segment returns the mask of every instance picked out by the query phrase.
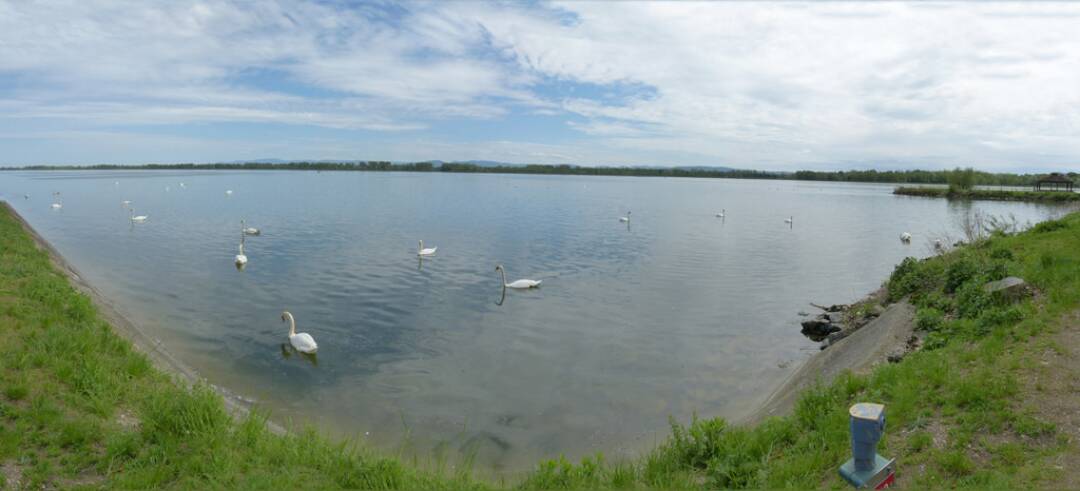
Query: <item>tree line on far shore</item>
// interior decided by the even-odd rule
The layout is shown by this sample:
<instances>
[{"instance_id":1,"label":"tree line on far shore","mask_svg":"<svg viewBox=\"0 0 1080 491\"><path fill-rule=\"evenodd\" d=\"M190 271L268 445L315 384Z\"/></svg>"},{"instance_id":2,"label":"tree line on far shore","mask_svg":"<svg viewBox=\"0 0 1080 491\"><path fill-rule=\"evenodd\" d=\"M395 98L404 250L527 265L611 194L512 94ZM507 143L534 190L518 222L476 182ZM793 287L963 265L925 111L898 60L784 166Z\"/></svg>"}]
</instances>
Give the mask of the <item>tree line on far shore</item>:
<instances>
[{"instance_id":1,"label":"tree line on far shore","mask_svg":"<svg viewBox=\"0 0 1080 491\"><path fill-rule=\"evenodd\" d=\"M58 166L35 165L22 167L5 167L0 170L284 170L432 172L618 176L718 178L769 179L851 182L922 184L946 184L968 188L975 185L1030 186L1042 175L1036 174L993 173L973 169L884 171L872 170L822 171L802 170L794 172L779 172L722 168L694 167L613 167L532 164L524 165L483 165L467 162L431 162L395 163L386 161L328 162L299 161L283 163L250 162L246 163L171 164ZM1075 181L1078 173L1069 171L1066 176Z\"/></svg>"}]
</instances>

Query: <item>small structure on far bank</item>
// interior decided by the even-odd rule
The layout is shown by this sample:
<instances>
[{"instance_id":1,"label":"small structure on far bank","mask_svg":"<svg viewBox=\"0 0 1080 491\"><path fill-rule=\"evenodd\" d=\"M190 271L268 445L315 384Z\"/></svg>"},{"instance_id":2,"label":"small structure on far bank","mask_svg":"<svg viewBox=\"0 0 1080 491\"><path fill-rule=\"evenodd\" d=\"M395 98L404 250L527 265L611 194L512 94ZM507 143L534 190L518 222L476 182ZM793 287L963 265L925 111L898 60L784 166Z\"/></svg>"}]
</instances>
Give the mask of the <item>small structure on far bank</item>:
<instances>
[{"instance_id":1,"label":"small structure on far bank","mask_svg":"<svg viewBox=\"0 0 1080 491\"><path fill-rule=\"evenodd\" d=\"M1071 192L1073 191L1074 183L1068 176L1060 173L1052 173L1037 180L1034 185L1034 191L1038 192L1045 191L1060 191Z\"/></svg>"}]
</instances>

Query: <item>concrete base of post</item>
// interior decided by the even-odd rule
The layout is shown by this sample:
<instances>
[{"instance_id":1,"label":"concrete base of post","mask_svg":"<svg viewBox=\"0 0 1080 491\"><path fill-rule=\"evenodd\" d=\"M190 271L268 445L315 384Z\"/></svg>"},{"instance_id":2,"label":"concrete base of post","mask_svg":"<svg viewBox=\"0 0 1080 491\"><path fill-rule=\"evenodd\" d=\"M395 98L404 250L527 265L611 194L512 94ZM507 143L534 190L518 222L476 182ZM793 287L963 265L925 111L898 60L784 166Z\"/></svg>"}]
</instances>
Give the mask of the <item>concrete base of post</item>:
<instances>
[{"instance_id":1,"label":"concrete base of post","mask_svg":"<svg viewBox=\"0 0 1080 491\"><path fill-rule=\"evenodd\" d=\"M895 479L895 459L887 459L875 453L875 464L872 470L864 471L856 471L855 466L854 459L850 459L840 467L839 472L842 477L850 484L858 489L884 489L892 485Z\"/></svg>"}]
</instances>

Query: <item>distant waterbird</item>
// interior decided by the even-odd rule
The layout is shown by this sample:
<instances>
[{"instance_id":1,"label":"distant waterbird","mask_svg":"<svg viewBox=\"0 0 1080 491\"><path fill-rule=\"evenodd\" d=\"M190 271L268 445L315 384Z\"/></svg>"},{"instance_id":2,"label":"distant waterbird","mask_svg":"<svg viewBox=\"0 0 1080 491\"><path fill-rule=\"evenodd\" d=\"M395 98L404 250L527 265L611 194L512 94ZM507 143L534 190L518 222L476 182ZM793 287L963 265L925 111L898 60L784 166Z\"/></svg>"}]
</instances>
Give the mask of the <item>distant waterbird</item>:
<instances>
[{"instance_id":1,"label":"distant waterbird","mask_svg":"<svg viewBox=\"0 0 1080 491\"><path fill-rule=\"evenodd\" d=\"M316 352L318 347L312 336L305 332L297 333L295 320L292 314L288 311L284 311L281 317L283 322L287 321L291 324L288 336L291 345L298 351L302 353L311 354Z\"/></svg>"},{"instance_id":2,"label":"distant waterbird","mask_svg":"<svg viewBox=\"0 0 1080 491\"><path fill-rule=\"evenodd\" d=\"M259 229L252 227L245 227L245 222L242 218L241 222L242 232L244 235L257 236L261 234L261 232Z\"/></svg>"},{"instance_id":3,"label":"distant waterbird","mask_svg":"<svg viewBox=\"0 0 1080 491\"><path fill-rule=\"evenodd\" d=\"M619 220L621 222L629 222L631 213L629 210L626 215L627 216L620 217Z\"/></svg>"},{"instance_id":4,"label":"distant waterbird","mask_svg":"<svg viewBox=\"0 0 1080 491\"><path fill-rule=\"evenodd\" d=\"M437 247L427 248L424 247L423 240L419 240L419 244L418 253L419 256L430 256L435 254L437 250Z\"/></svg>"},{"instance_id":5,"label":"distant waterbird","mask_svg":"<svg viewBox=\"0 0 1080 491\"><path fill-rule=\"evenodd\" d=\"M24 194L24 199L26 200L30 199L30 198L29 194Z\"/></svg>"},{"instance_id":6,"label":"distant waterbird","mask_svg":"<svg viewBox=\"0 0 1080 491\"><path fill-rule=\"evenodd\" d=\"M900 241L903 243L907 244L911 242L912 237L911 233L905 232L900 235Z\"/></svg>"},{"instance_id":7,"label":"distant waterbird","mask_svg":"<svg viewBox=\"0 0 1080 491\"><path fill-rule=\"evenodd\" d=\"M184 182L180 182L179 185L180 188L186 188L186 186Z\"/></svg>"},{"instance_id":8,"label":"distant waterbird","mask_svg":"<svg viewBox=\"0 0 1080 491\"><path fill-rule=\"evenodd\" d=\"M62 206L62 201L59 192L54 192L53 194L56 199L56 201L55 202L51 204L51 208L54 209L61 209L63 205Z\"/></svg>"},{"instance_id":9,"label":"distant waterbird","mask_svg":"<svg viewBox=\"0 0 1080 491\"><path fill-rule=\"evenodd\" d=\"M724 209L722 209L722 211L716 214L716 217L721 218L725 218L726 214L726 210Z\"/></svg>"},{"instance_id":10,"label":"distant waterbird","mask_svg":"<svg viewBox=\"0 0 1080 491\"><path fill-rule=\"evenodd\" d=\"M793 216L789 216L791 217L785 219L784 222L788 224L793 224Z\"/></svg>"},{"instance_id":11,"label":"distant waterbird","mask_svg":"<svg viewBox=\"0 0 1080 491\"><path fill-rule=\"evenodd\" d=\"M233 193L234 192L230 189L231 190L226 190L225 193L227 196L231 196Z\"/></svg>"},{"instance_id":12,"label":"distant waterbird","mask_svg":"<svg viewBox=\"0 0 1080 491\"><path fill-rule=\"evenodd\" d=\"M502 283L505 288L522 289L528 289L537 287L541 284L542 280L520 279L507 283L505 271L502 265L497 265L495 269L501 273Z\"/></svg>"},{"instance_id":13,"label":"distant waterbird","mask_svg":"<svg viewBox=\"0 0 1080 491\"><path fill-rule=\"evenodd\" d=\"M136 216L133 208L129 208L130 214L130 220L134 223L140 223L144 222L148 219L148 215L140 215Z\"/></svg>"}]
</instances>

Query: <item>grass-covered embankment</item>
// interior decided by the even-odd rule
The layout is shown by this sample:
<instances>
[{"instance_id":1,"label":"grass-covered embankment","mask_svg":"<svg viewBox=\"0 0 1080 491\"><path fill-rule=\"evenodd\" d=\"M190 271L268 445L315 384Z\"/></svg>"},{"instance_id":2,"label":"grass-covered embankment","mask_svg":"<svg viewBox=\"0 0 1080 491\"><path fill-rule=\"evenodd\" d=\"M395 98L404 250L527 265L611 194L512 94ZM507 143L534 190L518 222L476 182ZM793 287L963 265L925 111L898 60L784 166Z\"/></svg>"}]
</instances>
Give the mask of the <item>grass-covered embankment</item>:
<instances>
[{"instance_id":1,"label":"grass-covered embankment","mask_svg":"<svg viewBox=\"0 0 1080 491\"><path fill-rule=\"evenodd\" d=\"M959 190L941 187L901 186L894 189L893 194L897 195L954 199L1009 201L1021 201L1059 203L1080 201L1080 193L1066 192L1042 192L1009 190L975 189Z\"/></svg>"},{"instance_id":2,"label":"grass-covered embankment","mask_svg":"<svg viewBox=\"0 0 1080 491\"><path fill-rule=\"evenodd\" d=\"M686 426L674 424L671 438L636 461L607 464L600 455L575 464L562 460L545 462L512 486L526 489L585 488L842 487L835 470L849 455L847 408L853 401L877 401L887 404L888 426L880 451L899 460L898 479L919 486L1051 484L1066 471L1050 461L1076 450L1037 401L1056 395L1052 389L1024 385L1040 369L1039 356L1050 350L1069 350L1052 342L1066 315L1080 307L1080 214L1013 236L995 235L938 258L901 263L887 285L892 298L909 296L919 308L919 327L929 332L925 349L867 375L847 375L803 395L791 416L771 419L753 428L733 427L719 419L697 420ZM190 387L162 373L109 328L88 298L74 290L6 209L0 207L0 328L5 340L0 349L0 469L9 486L16 479L20 486L160 487L357 488L444 489L501 487L477 481L467 473L428 472L350 445L335 444L309 431L281 437L268 431L261 416L232 419L219 396L205 386ZM983 283L1007 274L1022 276L1038 288L1040 295L1017 304L1004 304L981 291Z\"/></svg>"}]
</instances>

